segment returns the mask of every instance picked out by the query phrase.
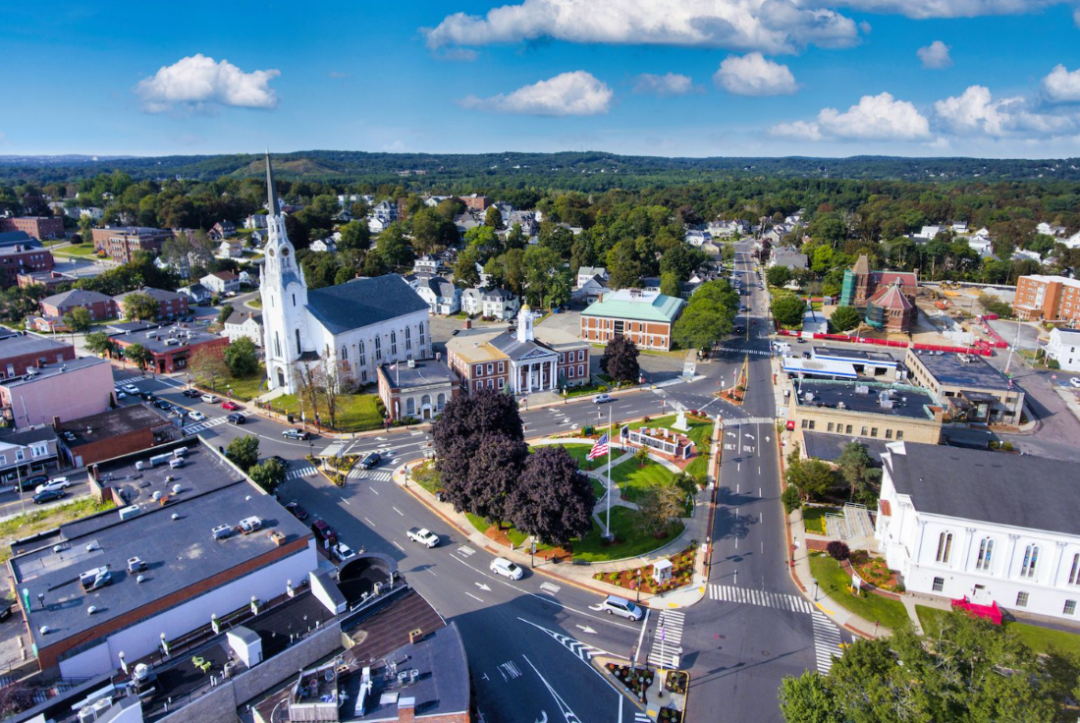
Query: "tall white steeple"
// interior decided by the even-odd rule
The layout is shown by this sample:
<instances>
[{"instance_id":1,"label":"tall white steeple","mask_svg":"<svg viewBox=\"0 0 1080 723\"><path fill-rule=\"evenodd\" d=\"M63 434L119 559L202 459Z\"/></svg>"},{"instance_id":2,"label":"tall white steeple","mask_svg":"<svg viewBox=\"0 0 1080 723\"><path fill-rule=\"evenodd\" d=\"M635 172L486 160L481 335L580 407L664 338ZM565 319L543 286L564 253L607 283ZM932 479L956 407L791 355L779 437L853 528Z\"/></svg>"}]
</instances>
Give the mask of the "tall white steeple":
<instances>
[{"instance_id":1,"label":"tall white steeple","mask_svg":"<svg viewBox=\"0 0 1080 723\"><path fill-rule=\"evenodd\" d=\"M267 239L264 247L264 265L260 292L263 309L265 362L270 389L285 387L290 394L296 391L296 365L308 344L306 325L307 287L302 270L296 262L295 249L287 237L284 215L279 208L270 159L268 151L266 157L266 173L268 192Z\"/></svg>"},{"instance_id":2,"label":"tall white steeple","mask_svg":"<svg viewBox=\"0 0 1080 723\"><path fill-rule=\"evenodd\" d=\"M528 304L523 304L519 312L517 320L517 338L518 342L523 343L534 341L534 316Z\"/></svg>"}]
</instances>

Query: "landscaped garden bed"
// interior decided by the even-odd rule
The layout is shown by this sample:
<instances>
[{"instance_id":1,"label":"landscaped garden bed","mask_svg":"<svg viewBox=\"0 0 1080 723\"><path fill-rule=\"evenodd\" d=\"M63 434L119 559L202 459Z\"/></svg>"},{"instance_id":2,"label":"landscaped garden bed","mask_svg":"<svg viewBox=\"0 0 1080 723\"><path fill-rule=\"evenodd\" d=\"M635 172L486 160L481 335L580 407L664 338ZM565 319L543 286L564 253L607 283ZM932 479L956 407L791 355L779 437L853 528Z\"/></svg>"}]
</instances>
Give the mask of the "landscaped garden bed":
<instances>
[{"instance_id":1,"label":"landscaped garden bed","mask_svg":"<svg viewBox=\"0 0 1080 723\"><path fill-rule=\"evenodd\" d=\"M864 549L851 552L849 561L861 579L880 589L895 592L902 592L902 587L895 572L888 568L883 558L870 556Z\"/></svg>"},{"instance_id":2,"label":"landscaped garden bed","mask_svg":"<svg viewBox=\"0 0 1080 723\"><path fill-rule=\"evenodd\" d=\"M654 672L648 668L640 669L634 667L609 662L605 665L606 669L642 703L646 702L646 696L645 692L654 680Z\"/></svg>"},{"instance_id":3,"label":"landscaped garden bed","mask_svg":"<svg viewBox=\"0 0 1080 723\"><path fill-rule=\"evenodd\" d=\"M820 586L820 590L841 606L853 613L871 622L879 622L883 627L892 629L905 624L909 619L905 607L900 601L891 599L865 591L853 591L851 578L838 561L827 555L819 553L811 553L808 558L813 576Z\"/></svg>"},{"instance_id":4,"label":"landscaped garden bed","mask_svg":"<svg viewBox=\"0 0 1080 723\"><path fill-rule=\"evenodd\" d=\"M703 486L707 483L707 468L710 451L711 439L714 423L710 418L694 410L686 412L688 431L675 430L673 426L677 419L677 415L673 414L653 419L646 417L641 421L629 425L631 429L639 429L645 427L670 429L686 436L694 443L694 450L695 454L685 466L684 471L692 476L697 482Z\"/></svg>"},{"instance_id":5,"label":"landscaped garden bed","mask_svg":"<svg viewBox=\"0 0 1080 723\"><path fill-rule=\"evenodd\" d=\"M622 571L595 574L594 579L631 590L636 591L640 579L641 592L650 593L661 593L687 585L692 581L697 548L697 541L692 541L683 551L669 558L672 565L672 576L671 580L661 585L657 586L653 579L654 566L650 565Z\"/></svg>"},{"instance_id":6,"label":"landscaped garden bed","mask_svg":"<svg viewBox=\"0 0 1080 723\"><path fill-rule=\"evenodd\" d=\"M682 712L676 709L669 707L663 707L659 712L657 719L657 723L681 723L682 719Z\"/></svg>"},{"instance_id":7,"label":"landscaped garden bed","mask_svg":"<svg viewBox=\"0 0 1080 723\"><path fill-rule=\"evenodd\" d=\"M686 694L689 677L687 673L682 671L667 671L665 678L665 688L668 692L682 695Z\"/></svg>"}]
</instances>

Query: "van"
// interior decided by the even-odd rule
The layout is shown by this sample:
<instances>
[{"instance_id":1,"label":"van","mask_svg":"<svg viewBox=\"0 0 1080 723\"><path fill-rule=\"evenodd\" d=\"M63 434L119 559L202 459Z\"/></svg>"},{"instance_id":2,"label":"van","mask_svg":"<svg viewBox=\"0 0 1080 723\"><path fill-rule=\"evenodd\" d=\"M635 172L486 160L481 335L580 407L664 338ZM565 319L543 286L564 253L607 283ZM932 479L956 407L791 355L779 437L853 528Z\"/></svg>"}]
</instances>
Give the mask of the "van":
<instances>
[{"instance_id":1,"label":"van","mask_svg":"<svg viewBox=\"0 0 1080 723\"><path fill-rule=\"evenodd\" d=\"M170 469L177 469L183 467L185 461L183 457L177 457L170 460L169 465Z\"/></svg>"},{"instance_id":2,"label":"van","mask_svg":"<svg viewBox=\"0 0 1080 723\"><path fill-rule=\"evenodd\" d=\"M618 615L633 621L640 621L644 615L643 609L637 605L624 598L613 596L608 596L601 605L601 610L606 612L610 615Z\"/></svg>"}]
</instances>

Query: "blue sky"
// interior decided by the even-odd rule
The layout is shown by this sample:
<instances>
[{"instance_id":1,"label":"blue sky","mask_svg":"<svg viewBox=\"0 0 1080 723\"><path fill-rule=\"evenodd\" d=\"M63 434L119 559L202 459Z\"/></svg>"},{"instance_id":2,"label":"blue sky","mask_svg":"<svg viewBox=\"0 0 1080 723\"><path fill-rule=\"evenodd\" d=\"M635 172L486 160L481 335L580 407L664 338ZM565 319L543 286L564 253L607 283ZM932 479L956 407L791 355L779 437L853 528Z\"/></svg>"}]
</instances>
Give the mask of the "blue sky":
<instances>
[{"instance_id":1,"label":"blue sky","mask_svg":"<svg viewBox=\"0 0 1080 723\"><path fill-rule=\"evenodd\" d=\"M999 157L1080 157L1080 9L1055 0L513 0L507 4L421 0L395 3L251 3L243 2L123 3L30 5L0 1L0 48L7 63L0 85L0 154L188 154L326 149L443 152L596 150L646 155L961 155Z\"/></svg>"}]
</instances>

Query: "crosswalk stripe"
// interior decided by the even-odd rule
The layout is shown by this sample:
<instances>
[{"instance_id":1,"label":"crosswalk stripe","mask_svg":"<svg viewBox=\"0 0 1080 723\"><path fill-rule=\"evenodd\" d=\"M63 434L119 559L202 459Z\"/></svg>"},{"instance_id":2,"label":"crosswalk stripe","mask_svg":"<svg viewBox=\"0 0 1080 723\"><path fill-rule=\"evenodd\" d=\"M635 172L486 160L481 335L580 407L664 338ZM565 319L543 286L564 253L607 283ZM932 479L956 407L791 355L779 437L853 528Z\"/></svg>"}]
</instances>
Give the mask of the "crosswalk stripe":
<instances>
[{"instance_id":1,"label":"crosswalk stripe","mask_svg":"<svg viewBox=\"0 0 1080 723\"><path fill-rule=\"evenodd\" d=\"M183 431L187 434L194 434L219 425L226 421L226 417L216 417L218 418L209 419L184 426Z\"/></svg>"},{"instance_id":2,"label":"crosswalk stripe","mask_svg":"<svg viewBox=\"0 0 1080 723\"><path fill-rule=\"evenodd\" d=\"M809 614L814 610L813 605L800 596L782 593L760 590L756 590L730 585L710 584L708 588L709 598L715 600L768 607L777 609Z\"/></svg>"},{"instance_id":3,"label":"crosswalk stripe","mask_svg":"<svg viewBox=\"0 0 1080 723\"><path fill-rule=\"evenodd\" d=\"M838 628L821 612L815 609L812 613L812 622L815 645L815 657L819 673L827 674L832 668L834 656L839 654L841 638Z\"/></svg>"}]
</instances>

